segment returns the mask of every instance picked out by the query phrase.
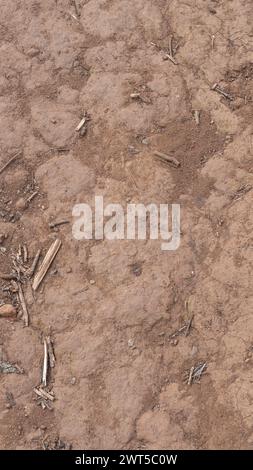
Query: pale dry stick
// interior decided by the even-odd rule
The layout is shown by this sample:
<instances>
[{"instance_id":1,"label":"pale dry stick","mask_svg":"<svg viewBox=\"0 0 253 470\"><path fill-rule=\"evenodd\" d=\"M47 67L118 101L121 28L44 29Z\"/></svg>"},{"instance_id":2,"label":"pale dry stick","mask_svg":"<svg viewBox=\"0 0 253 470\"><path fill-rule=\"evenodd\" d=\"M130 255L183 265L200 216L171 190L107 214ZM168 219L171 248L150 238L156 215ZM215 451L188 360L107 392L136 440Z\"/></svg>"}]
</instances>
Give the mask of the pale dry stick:
<instances>
[{"instance_id":1,"label":"pale dry stick","mask_svg":"<svg viewBox=\"0 0 253 470\"><path fill-rule=\"evenodd\" d=\"M30 268L29 270L28 268L27 274L31 277L32 277L36 269L36 267L38 263L41 253L41 250L39 249L36 254L31 267Z\"/></svg>"},{"instance_id":2,"label":"pale dry stick","mask_svg":"<svg viewBox=\"0 0 253 470\"><path fill-rule=\"evenodd\" d=\"M46 339L44 339L44 358L43 362L42 379L42 384L45 388L47 386L47 382L48 364L48 345Z\"/></svg>"},{"instance_id":3,"label":"pale dry stick","mask_svg":"<svg viewBox=\"0 0 253 470\"><path fill-rule=\"evenodd\" d=\"M37 273L34 278L33 284L33 288L35 292L39 286L46 275L51 265L61 246L61 240L57 239L52 243L52 244L47 252Z\"/></svg>"},{"instance_id":4,"label":"pale dry stick","mask_svg":"<svg viewBox=\"0 0 253 470\"><path fill-rule=\"evenodd\" d=\"M86 117L83 117L81 121L79 123L75 130L76 130L76 132L80 131L83 126L85 125L86 121Z\"/></svg>"},{"instance_id":5,"label":"pale dry stick","mask_svg":"<svg viewBox=\"0 0 253 470\"><path fill-rule=\"evenodd\" d=\"M160 159L169 163L170 163L176 167L178 167L180 166L180 162L174 157L168 155L158 151L156 151L155 150L154 155Z\"/></svg>"},{"instance_id":6,"label":"pale dry stick","mask_svg":"<svg viewBox=\"0 0 253 470\"><path fill-rule=\"evenodd\" d=\"M38 195L38 191L33 192L29 197L28 196L27 203L30 203L34 198L35 197Z\"/></svg>"},{"instance_id":7,"label":"pale dry stick","mask_svg":"<svg viewBox=\"0 0 253 470\"><path fill-rule=\"evenodd\" d=\"M18 294L19 298L23 313L24 323L27 328L29 325L29 316L25 300L22 288L20 283L18 283Z\"/></svg>"},{"instance_id":8,"label":"pale dry stick","mask_svg":"<svg viewBox=\"0 0 253 470\"><path fill-rule=\"evenodd\" d=\"M54 368L55 366L56 359L55 356L52 343L50 336L48 336L47 335L46 340L48 346L48 350L49 362L51 368Z\"/></svg>"},{"instance_id":9,"label":"pale dry stick","mask_svg":"<svg viewBox=\"0 0 253 470\"><path fill-rule=\"evenodd\" d=\"M193 377L194 370L194 366L192 367L191 367L189 376L188 381L188 385L191 385Z\"/></svg>"},{"instance_id":10,"label":"pale dry stick","mask_svg":"<svg viewBox=\"0 0 253 470\"><path fill-rule=\"evenodd\" d=\"M178 63L170 54L166 53L165 53L164 57L168 58L174 65L178 65Z\"/></svg>"},{"instance_id":11,"label":"pale dry stick","mask_svg":"<svg viewBox=\"0 0 253 470\"><path fill-rule=\"evenodd\" d=\"M24 263L27 263L28 261L28 250L26 245L23 245L23 257Z\"/></svg>"},{"instance_id":12,"label":"pale dry stick","mask_svg":"<svg viewBox=\"0 0 253 470\"><path fill-rule=\"evenodd\" d=\"M185 325L183 326L172 334L169 338L171 339L175 338L175 337L180 335L180 333L182 333L187 327L187 325Z\"/></svg>"},{"instance_id":13,"label":"pale dry stick","mask_svg":"<svg viewBox=\"0 0 253 470\"><path fill-rule=\"evenodd\" d=\"M212 50L214 50L215 40L215 36L213 35L211 36L212 46Z\"/></svg>"},{"instance_id":14,"label":"pale dry stick","mask_svg":"<svg viewBox=\"0 0 253 470\"><path fill-rule=\"evenodd\" d=\"M18 156L20 156L22 152L20 151L14 155L0 170L0 174L3 173L3 172L14 160L18 158Z\"/></svg>"},{"instance_id":15,"label":"pale dry stick","mask_svg":"<svg viewBox=\"0 0 253 470\"><path fill-rule=\"evenodd\" d=\"M47 400L54 401L55 399L55 397L53 395L46 391L40 388L34 388L34 392L40 397Z\"/></svg>"},{"instance_id":16,"label":"pale dry stick","mask_svg":"<svg viewBox=\"0 0 253 470\"><path fill-rule=\"evenodd\" d=\"M197 125L201 124L200 123L200 112L199 110L195 110L194 113L194 117Z\"/></svg>"}]
</instances>

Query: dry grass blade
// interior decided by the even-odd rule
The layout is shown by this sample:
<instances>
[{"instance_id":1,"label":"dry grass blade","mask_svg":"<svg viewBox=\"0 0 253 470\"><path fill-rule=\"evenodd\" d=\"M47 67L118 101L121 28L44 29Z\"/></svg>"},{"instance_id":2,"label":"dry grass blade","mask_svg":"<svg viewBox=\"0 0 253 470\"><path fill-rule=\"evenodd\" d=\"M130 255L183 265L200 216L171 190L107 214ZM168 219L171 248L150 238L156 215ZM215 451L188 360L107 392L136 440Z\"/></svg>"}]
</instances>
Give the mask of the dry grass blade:
<instances>
[{"instance_id":1,"label":"dry grass blade","mask_svg":"<svg viewBox=\"0 0 253 470\"><path fill-rule=\"evenodd\" d=\"M19 157L22 152L20 151L14 155L0 170L0 174L16 159Z\"/></svg>"},{"instance_id":2,"label":"dry grass blade","mask_svg":"<svg viewBox=\"0 0 253 470\"><path fill-rule=\"evenodd\" d=\"M47 273L51 265L61 246L61 240L57 239L52 243L52 244L44 258L44 259L37 273L34 278L33 284L33 288L35 292L39 286Z\"/></svg>"}]
</instances>

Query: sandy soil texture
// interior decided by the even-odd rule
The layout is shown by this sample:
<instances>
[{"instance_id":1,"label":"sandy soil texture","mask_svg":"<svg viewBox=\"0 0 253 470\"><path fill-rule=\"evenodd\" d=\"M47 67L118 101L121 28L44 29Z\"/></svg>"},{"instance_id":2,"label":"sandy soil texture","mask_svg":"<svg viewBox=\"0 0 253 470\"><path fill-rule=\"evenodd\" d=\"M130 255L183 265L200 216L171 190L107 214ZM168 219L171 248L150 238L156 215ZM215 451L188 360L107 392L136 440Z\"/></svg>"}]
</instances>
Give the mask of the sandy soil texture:
<instances>
[{"instance_id":1,"label":"sandy soil texture","mask_svg":"<svg viewBox=\"0 0 253 470\"><path fill-rule=\"evenodd\" d=\"M17 318L0 316L0 449L74 448L99 449L253 449L253 386L252 250L253 38L253 5L251 0L8 0L0 0L0 169L19 151L17 158L0 173L0 275L16 273L17 280L0 279L0 305L7 303L17 308ZM72 205L82 202L94 204L94 195L103 195L106 202L181 203L181 246L176 252L162 252L159 240L77 241L72 238L71 223L50 229L49 223L65 219L71 221ZM38 249L44 255L55 238L61 238L62 246L44 281L34 295L27 272ZM49 370L47 390L56 396L54 401L40 401L33 390L40 385L43 360L43 337L51 337L56 358L55 367ZM180 168L167 167L153 158L155 149L172 155L181 162ZM18 291L20 279L30 318L30 327L24 327ZM190 369L204 363L206 368L199 381L188 385ZM86 133L75 130L85 111L89 116ZM22 368L8 374L2 365L8 362ZM194 317L188 336L183 328ZM176 64L167 56L172 53ZM199 110L200 123L195 122Z\"/></svg>"}]
</instances>

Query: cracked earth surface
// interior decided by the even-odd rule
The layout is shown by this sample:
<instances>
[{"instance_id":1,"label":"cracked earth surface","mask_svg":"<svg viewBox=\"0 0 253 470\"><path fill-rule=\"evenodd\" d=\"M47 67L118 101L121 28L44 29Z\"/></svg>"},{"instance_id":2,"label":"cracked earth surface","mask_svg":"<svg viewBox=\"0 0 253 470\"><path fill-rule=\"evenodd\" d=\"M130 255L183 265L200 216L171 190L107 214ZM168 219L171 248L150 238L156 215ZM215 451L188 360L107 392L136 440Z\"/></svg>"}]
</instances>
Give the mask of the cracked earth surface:
<instances>
[{"instance_id":1,"label":"cracked earth surface","mask_svg":"<svg viewBox=\"0 0 253 470\"><path fill-rule=\"evenodd\" d=\"M77 1L79 18L70 0L2 0L0 16L0 132L0 167L19 149L23 154L0 175L0 233L8 234L0 254L1 271L8 271L12 252L22 243L27 244L31 258L40 247L46 251L57 235L62 241L62 248L34 300L28 285L25 290L31 323L24 329L22 321L0 318L0 356L23 367L24 374L0 374L0 448L5 449L36 449L53 446L58 438L75 449L167 449L253 449L253 393L252 389L253 335L252 300L252 186L253 6L251 0L99 0ZM176 252L161 252L160 241L74 241L69 224L59 227L58 232L48 229L50 220L70 219L73 205L80 202L94 203L94 195L103 195L106 202L181 203L181 245ZM34 400L33 388L40 383L43 354L42 336L49 333L52 337L57 361L49 379L56 398L52 410L42 410ZM207 370L199 382L188 386L184 379L185 372L200 362L207 362ZM155 149L174 155L181 163L180 169L165 167L152 158ZM90 116L86 135L80 138L75 131L85 109ZM171 335L193 316L191 334L171 340ZM163 56L171 35L177 66ZM19 199L32 193L34 182L39 193L26 208ZM0 280L0 301L8 301L7 280ZM211 89L214 82L234 98L230 101ZM200 110L200 123L198 127L193 116L194 110ZM140 93L144 101L131 99L131 93ZM132 266L140 267L137 276Z\"/></svg>"}]
</instances>

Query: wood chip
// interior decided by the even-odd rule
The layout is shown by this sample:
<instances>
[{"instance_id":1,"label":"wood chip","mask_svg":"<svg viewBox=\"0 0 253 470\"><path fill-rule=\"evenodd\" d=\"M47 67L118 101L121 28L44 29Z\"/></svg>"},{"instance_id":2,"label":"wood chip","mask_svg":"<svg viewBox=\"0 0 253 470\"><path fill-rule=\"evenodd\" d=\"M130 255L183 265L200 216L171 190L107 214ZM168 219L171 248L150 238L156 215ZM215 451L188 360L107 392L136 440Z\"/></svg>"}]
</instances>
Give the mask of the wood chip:
<instances>
[{"instance_id":1,"label":"wood chip","mask_svg":"<svg viewBox=\"0 0 253 470\"><path fill-rule=\"evenodd\" d=\"M23 292L22 288L20 283L18 283L18 294L19 298L23 313L23 317L25 326L28 327L29 325L29 316L27 308L26 303Z\"/></svg>"},{"instance_id":2,"label":"wood chip","mask_svg":"<svg viewBox=\"0 0 253 470\"><path fill-rule=\"evenodd\" d=\"M51 265L61 246L61 240L57 239L52 243L52 244L44 258L44 259L37 273L34 278L33 284L32 288L36 291L39 286L46 275Z\"/></svg>"},{"instance_id":3,"label":"wood chip","mask_svg":"<svg viewBox=\"0 0 253 470\"><path fill-rule=\"evenodd\" d=\"M180 166L180 162L174 157L168 155L158 151L155 151L154 154L157 157L161 160L169 163L176 167L178 167Z\"/></svg>"}]
</instances>

